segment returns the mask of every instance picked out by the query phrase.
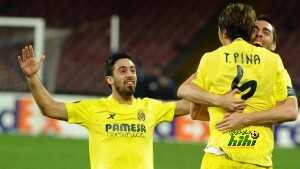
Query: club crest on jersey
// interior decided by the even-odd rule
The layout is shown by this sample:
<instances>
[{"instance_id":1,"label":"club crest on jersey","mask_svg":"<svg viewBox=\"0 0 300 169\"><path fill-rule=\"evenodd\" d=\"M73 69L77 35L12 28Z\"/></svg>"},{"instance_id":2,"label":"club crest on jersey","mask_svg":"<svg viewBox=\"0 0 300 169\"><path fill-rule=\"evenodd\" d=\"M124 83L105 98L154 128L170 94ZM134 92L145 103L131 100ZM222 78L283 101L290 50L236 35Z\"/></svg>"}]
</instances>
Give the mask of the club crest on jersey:
<instances>
[{"instance_id":1,"label":"club crest on jersey","mask_svg":"<svg viewBox=\"0 0 300 169\"><path fill-rule=\"evenodd\" d=\"M145 121L145 113L141 111L139 112L138 112L137 116L138 120L143 121Z\"/></svg>"},{"instance_id":2,"label":"club crest on jersey","mask_svg":"<svg viewBox=\"0 0 300 169\"><path fill-rule=\"evenodd\" d=\"M251 147L255 146L256 143L258 138L259 138L259 132L252 130L254 131L246 130L237 130L235 131L231 131L230 134L230 139L227 145L230 147Z\"/></svg>"}]
</instances>

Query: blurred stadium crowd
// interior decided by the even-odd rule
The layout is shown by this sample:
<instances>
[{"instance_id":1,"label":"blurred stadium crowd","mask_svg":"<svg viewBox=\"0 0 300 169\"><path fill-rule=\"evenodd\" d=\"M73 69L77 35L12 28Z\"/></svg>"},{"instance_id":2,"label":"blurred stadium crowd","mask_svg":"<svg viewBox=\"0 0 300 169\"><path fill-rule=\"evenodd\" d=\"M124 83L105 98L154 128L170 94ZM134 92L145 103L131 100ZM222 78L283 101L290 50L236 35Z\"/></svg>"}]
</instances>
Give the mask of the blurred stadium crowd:
<instances>
[{"instance_id":1,"label":"blurred stadium crowd","mask_svg":"<svg viewBox=\"0 0 300 169\"><path fill-rule=\"evenodd\" d=\"M48 57L44 69L45 83L52 84L50 90L57 93L104 95L110 92L104 81L104 60L110 53L110 18L114 13L120 16L120 50L130 53L138 64L139 80L136 96L148 96L161 99L173 99L178 85L185 78L195 71L201 56L205 52L219 46L214 23L219 12L229 1L221 0L200 1L196 0L184 1L179 0L167 1L147 1L131 0L127 1L115 0L79 0L75 1L67 0L48 0L44 1L34 0L19 1L15 0L0 0L0 16L35 17L41 17L45 19L47 28L46 33L45 52ZM300 69L298 56L300 52L300 24L298 20L300 13L298 9L300 2L296 0L284 1L261 0L253 1L248 0L250 4L254 6L258 14L266 14L271 17L279 35L278 46L278 52L282 55L284 63L290 74L296 91L300 92ZM28 29L18 29L17 38L10 28L0 27L0 91L27 91L25 80L17 66L17 59L18 51L27 43L32 43L32 38L25 38L29 31ZM208 35L209 30L214 30Z\"/></svg>"}]
</instances>

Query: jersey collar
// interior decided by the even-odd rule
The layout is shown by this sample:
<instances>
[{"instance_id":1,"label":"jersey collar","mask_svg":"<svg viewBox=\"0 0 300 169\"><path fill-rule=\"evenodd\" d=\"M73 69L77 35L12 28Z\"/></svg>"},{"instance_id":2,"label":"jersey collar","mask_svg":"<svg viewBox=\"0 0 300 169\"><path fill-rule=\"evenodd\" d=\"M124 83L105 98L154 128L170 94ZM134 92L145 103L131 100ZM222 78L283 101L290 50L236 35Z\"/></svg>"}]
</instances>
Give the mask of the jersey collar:
<instances>
[{"instance_id":1,"label":"jersey collar","mask_svg":"<svg viewBox=\"0 0 300 169\"><path fill-rule=\"evenodd\" d=\"M118 100L117 100L111 95L107 97L109 98L108 99L114 104L120 104ZM135 104L136 100L136 98L133 98L133 101L131 105ZM121 105L126 105L131 106L128 104L123 104Z\"/></svg>"},{"instance_id":2,"label":"jersey collar","mask_svg":"<svg viewBox=\"0 0 300 169\"><path fill-rule=\"evenodd\" d=\"M241 37L234 39L233 42L238 41L246 41L242 38Z\"/></svg>"}]
</instances>

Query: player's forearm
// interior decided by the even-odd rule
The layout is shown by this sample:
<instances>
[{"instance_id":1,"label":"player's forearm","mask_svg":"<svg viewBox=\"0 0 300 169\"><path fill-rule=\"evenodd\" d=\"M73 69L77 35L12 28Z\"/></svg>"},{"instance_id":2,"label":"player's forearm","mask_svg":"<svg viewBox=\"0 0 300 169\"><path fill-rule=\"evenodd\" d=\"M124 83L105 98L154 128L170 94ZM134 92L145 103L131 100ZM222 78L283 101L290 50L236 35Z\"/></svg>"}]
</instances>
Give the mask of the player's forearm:
<instances>
[{"instance_id":1,"label":"player's forearm","mask_svg":"<svg viewBox=\"0 0 300 169\"><path fill-rule=\"evenodd\" d=\"M191 103L185 100L179 100L175 102L176 106L175 111L175 115L174 113L175 117L176 117L189 114L190 105L189 104Z\"/></svg>"},{"instance_id":2,"label":"player's forearm","mask_svg":"<svg viewBox=\"0 0 300 169\"><path fill-rule=\"evenodd\" d=\"M49 93L45 88L39 79L36 75L34 75L30 77L26 77L28 85L31 91L33 97L35 101L44 115L49 117L56 118L60 116L56 114L61 114L65 111L64 104L62 103L57 102L53 99ZM66 120L63 118L57 118L59 119Z\"/></svg>"},{"instance_id":3,"label":"player's forearm","mask_svg":"<svg viewBox=\"0 0 300 169\"><path fill-rule=\"evenodd\" d=\"M273 124L290 121L293 121L297 119L298 112L298 108L297 99L293 98L289 98L281 104L270 110L263 111L263 112L247 114L244 119L245 121L246 126L253 125L260 125Z\"/></svg>"},{"instance_id":4,"label":"player's forearm","mask_svg":"<svg viewBox=\"0 0 300 169\"><path fill-rule=\"evenodd\" d=\"M207 105L202 104L198 104L190 103L190 112L192 120L198 120L205 121L209 121L209 116L208 109Z\"/></svg>"},{"instance_id":5,"label":"player's forearm","mask_svg":"<svg viewBox=\"0 0 300 169\"><path fill-rule=\"evenodd\" d=\"M192 102L198 104L214 105L218 105L218 103L217 101L220 96L209 93L191 83L187 84L182 84L179 88L177 94L178 97Z\"/></svg>"}]
</instances>

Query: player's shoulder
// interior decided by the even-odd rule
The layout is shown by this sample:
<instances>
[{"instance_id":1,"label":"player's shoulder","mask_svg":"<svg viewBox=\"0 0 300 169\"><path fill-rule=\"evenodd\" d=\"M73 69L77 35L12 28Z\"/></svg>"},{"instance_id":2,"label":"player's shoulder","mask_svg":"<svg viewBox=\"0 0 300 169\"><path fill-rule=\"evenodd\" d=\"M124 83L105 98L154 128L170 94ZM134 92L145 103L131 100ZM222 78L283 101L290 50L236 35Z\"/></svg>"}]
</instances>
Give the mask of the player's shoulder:
<instances>
[{"instance_id":1,"label":"player's shoulder","mask_svg":"<svg viewBox=\"0 0 300 169\"><path fill-rule=\"evenodd\" d=\"M210 58L217 57L221 54L219 53L223 53L228 51L230 50L227 50L232 48L232 44L228 44L230 45L221 46L219 47L214 50L206 52L203 56L206 57ZM209 56L211 57L208 57Z\"/></svg>"},{"instance_id":2,"label":"player's shoulder","mask_svg":"<svg viewBox=\"0 0 300 169\"><path fill-rule=\"evenodd\" d=\"M270 62L270 64L278 65L279 63L281 66L282 61L281 56L277 53L274 52L262 47L256 47L256 53L261 56L269 58L267 60L271 61Z\"/></svg>"},{"instance_id":3,"label":"player's shoulder","mask_svg":"<svg viewBox=\"0 0 300 169\"><path fill-rule=\"evenodd\" d=\"M152 106L156 105L157 106L162 105L162 106L170 104L174 104L177 102L173 100L162 100L151 98L146 97L141 100L144 104L150 105L154 105Z\"/></svg>"},{"instance_id":4,"label":"player's shoulder","mask_svg":"<svg viewBox=\"0 0 300 169\"><path fill-rule=\"evenodd\" d=\"M214 64L219 63L221 62L217 61L221 59L221 57L218 57L224 53L224 51L225 51L223 46L221 46L214 50L205 52L202 56L201 59L201 61L204 65L204 63L207 64Z\"/></svg>"},{"instance_id":5,"label":"player's shoulder","mask_svg":"<svg viewBox=\"0 0 300 169\"><path fill-rule=\"evenodd\" d=\"M209 60L213 60L217 57L215 56L218 56L219 50L218 52L219 47L218 49L212 51L208 51L204 53L201 57L201 61L204 62L209 62Z\"/></svg>"},{"instance_id":6,"label":"player's shoulder","mask_svg":"<svg viewBox=\"0 0 300 169\"><path fill-rule=\"evenodd\" d=\"M279 54L269 50L263 47L255 46L253 45L257 52L264 54L267 56L273 56L280 57Z\"/></svg>"},{"instance_id":7,"label":"player's shoulder","mask_svg":"<svg viewBox=\"0 0 300 169\"><path fill-rule=\"evenodd\" d=\"M221 52L223 50L224 46L221 46L216 49L209 51L205 52L204 55L205 56L215 55L217 53Z\"/></svg>"},{"instance_id":8,"label":"player's shoulder","mask_svg":"<svg viewBox=\"0 0 300 169\"><path fill-rule=\"evenodd\" d=\"M89 105L95 105L108 103L110 102L108 97L101 97L97 98L87 98L77 101L78 102L82 104Z\"/></svg>"},{"instance_id":9,"label":"player's shoulder","mask_svg":"<svg viewBox=\"0 0 300 169\"><path fill-rule=\"evenodd\" d=\"M157 99L145 97L146 98L141 98L140 103L141 101L143 105L144 103L144 106L149 106L149 105L153 106L158 105L165 103L164 101Z\"/></svg>"},{"instance_id":10,"label":"player's shoulder","mask_svg":"<svg viewBox=\"0 0 300 169\"><path fill-rule=\"evenodd\" d=\"M143 102L144 103L148 103L159 102L159 100L157 99L146 97L142 98L137 98L137 100Z\"/></svg>"}]
</instances>

